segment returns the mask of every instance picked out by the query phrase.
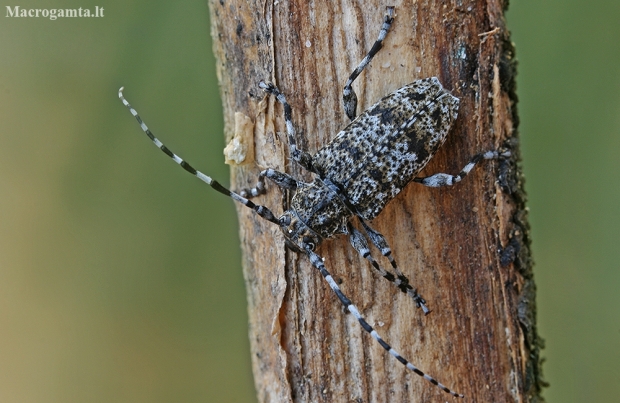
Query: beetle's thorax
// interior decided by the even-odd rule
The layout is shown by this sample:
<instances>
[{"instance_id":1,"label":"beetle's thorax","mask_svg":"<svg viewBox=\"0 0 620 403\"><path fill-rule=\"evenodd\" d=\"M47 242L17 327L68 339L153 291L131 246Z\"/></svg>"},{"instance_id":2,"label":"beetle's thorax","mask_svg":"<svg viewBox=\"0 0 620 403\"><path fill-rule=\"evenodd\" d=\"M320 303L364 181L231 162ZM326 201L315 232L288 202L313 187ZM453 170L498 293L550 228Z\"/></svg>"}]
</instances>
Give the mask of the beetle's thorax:
<instances>
[{"instance_id":1,"label":"beetle's thorax","mask_svg":"<svg viewBox=\"0 0 620 403\"><path fill-rule=\"evenodd\" d=\"M290 218L288 225L283 227L285 234L289 240L300 246L304 236L312 236L312 232L321 239L331 238L339 234L347 234L347 223L352 214L334 190L329 189L318 177L313 183L299 183L296 192L291 201L290 209L284 214Z\"/></svg>"}]
</instances>

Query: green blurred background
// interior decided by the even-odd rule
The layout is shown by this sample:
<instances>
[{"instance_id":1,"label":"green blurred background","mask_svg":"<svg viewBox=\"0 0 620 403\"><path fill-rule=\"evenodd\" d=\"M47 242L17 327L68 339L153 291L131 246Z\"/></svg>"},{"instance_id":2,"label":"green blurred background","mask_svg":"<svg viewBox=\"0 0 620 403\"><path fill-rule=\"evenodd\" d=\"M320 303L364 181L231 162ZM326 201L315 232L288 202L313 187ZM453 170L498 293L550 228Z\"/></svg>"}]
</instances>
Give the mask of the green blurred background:
<instances>
[{"instance_id":1,"label":"green blurred background","mask_svg":"<svg viewBox=\"0 0 620 403\"><path fill-rule=\"evenodd\" d=\"M39 1L12 6L51 8L104 6L105 18L89 19L6 18L3 6L0 20L0 402L255 402L250 368L244 292L233 203L178 169L147 141L115 95L122 84L126 95L169 147L211 175L226 182L229 170L223 163L222 116L210 42L207 5L202 1L84 1L76 2ZM518 91L522 142L533 237L540 333L546 340L544 375L552 386L544 392L549 402L616 402L620 393L620 269L617 256L620 221L620 8L618 0L581 1L575 0L513 0L508 16L519 59Z\"/></svg>"}]
</instances>

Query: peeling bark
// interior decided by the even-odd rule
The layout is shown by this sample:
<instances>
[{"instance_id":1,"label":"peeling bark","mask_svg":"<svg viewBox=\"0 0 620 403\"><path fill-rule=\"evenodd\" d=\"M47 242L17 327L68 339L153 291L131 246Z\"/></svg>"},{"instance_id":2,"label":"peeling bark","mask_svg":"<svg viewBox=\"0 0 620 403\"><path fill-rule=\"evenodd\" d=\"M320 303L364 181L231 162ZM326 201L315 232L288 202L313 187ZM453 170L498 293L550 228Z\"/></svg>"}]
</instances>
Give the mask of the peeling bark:
<instances>
[{"instance_id":1,"label":"peeling bark","mask_svg":"<svg viewBox=\"0 0 620 403\"><path fill-rule=\"evenodd\" d=\"M476 152L510 144L515 158L507 162L484 162L454 188L432 189L411 183L372 223L390 242L395 258L426 300L433 313L425 317L410 299L374 272L371 266L352 249L344 237L323 243L317 251L344 291L378 332L401 354L446 385L466 395L468 402L539 402L542 384L539 357L540 341L536 331L535 290L531 268L529 231L518 155L514 49L503 17L504 5L501 0L459 2L421 1L396 1L396 18L383 48L354 85L359 98L358 113L391 91L420 78L435 76L461 101L458 120L444 145L422 174L441 172L457 173ZM311 177L289 160L282 109L272 97L265 98L257 83L261 80L272 81L283 91L292 107L299 145L313 154L347 124L341 100L343 84L376 39L385 10L383 2L311 2L300 0L266 2L222 0L210 2L212 33L224 110L227 141L233 139L236 114L253 120L254 163L231 167L232 189L252 187L261 168L271 167L309 181ZM362 330L353 316L344 312L339 301L305 256L286 250L279 229L239 205L238 210L248 302L253 369L259 402L407 402L456 400L403 367ZM268 193L255 200L281 214L289 197L268 182ZM382 266L390 265L374 251Z\"/></svg>"}]
</instances>

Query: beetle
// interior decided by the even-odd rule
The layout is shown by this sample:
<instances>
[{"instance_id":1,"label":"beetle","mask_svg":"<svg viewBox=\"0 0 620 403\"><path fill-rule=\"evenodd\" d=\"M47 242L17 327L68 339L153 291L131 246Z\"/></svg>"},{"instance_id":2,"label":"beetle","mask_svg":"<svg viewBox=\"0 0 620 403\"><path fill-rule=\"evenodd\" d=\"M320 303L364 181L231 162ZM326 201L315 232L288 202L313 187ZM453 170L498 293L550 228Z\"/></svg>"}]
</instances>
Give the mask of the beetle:
<instances>
[{"instance_id":1,"label":"beetle","mask_svg":"<svg viewBox=\"0 0 620 403\"><path fill-rule=\"evenodd\" d=\"M482 160L509 157L511 151L487 151L475 155L457 175L439 173L426 177L417 176L445 141L458 114L459 100L444 88L436 76L415 81L390 93L356 117L357 97L351 85L381 48L394 19L394 7L388 7L378 38L366 56L351 74L343 90L344 110L351 122L329 143L312 155L298 148L291 108L285 97L275 85L260 81L259 87L276 98L283 107L291 159L316 176L312 183L304 183L285 173L269 168L262 171L254 188L233 192L192 166L167 148L150 130L119 90L118 96L138 122L144 132L156 146L183 168L216 190L251 209L262 218L279 226L283 231L287 246L295 251L305 253L347 310L354 315L362 327L387 351L406 367L453 396L464 397L421 371L392 348L361 315L357 307L347 298L326 268L322 258L314 251L322 241L341 235L348 235L351 245L385 278L396 285L400 291L409 295L425 314L429 313L426 303L399 268L383 235L371 228L367 222L378 216L387 204L412 181L430 187L450 186L459 182ZM265 192L265 177L281 188L294 192L289 208L278 218L267 207L256 204L249 199ZM395 273L382 268L371 255L367 238L389 261ZM351 224L352 219L357 219L365 231L365 235Z\"/></svg>"}]
</instances>

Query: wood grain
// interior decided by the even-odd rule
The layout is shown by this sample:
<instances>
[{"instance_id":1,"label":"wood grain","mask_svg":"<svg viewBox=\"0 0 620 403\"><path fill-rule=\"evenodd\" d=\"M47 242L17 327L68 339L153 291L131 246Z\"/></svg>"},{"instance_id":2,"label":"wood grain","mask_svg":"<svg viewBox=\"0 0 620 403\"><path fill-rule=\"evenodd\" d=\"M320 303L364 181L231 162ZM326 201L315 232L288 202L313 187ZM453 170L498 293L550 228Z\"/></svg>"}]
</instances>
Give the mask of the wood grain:
<instances>
[{"instance_id":1,"label":"wood grain","mask_svg":"<svg viewBox=\"0 0 620 403\"><path fill-rule=\"evenodd\" d=\"M318 250L336 280L368 320L393 347L416 365L474 402L541 402L540 341L536 332L535 292L529 252L529 236L518 156L514 51L503 15L504 2L497 0L463 2L421 1L395 1L396 17L383 49L354 85L359 98L358 112L388 93L419 78L435 76L461 101L457 122L446 142L422 174L445 172L456 174L476 152L511 143L515 159L509 163L487 162L477 167L462 183L452 188L430 189L412 183L371 223L390 241L395 258L426 299L432 313L425 317L409 298L383 279L341 238L323 243ZM260 169L269 166L308 181L312 178L289 160L282 107L258 88L260 79L276 83L291 103L300 146L313 154L347 124L341 100L344 81L376 40L387 4L377 1L316 1L298 0L265 2L223 0L210 2L213 37L228 140L234 135L235 115L249 117L254 123L254 163L231 167L231 188L253 187ZM240 206L238 210L247 291L253 370L260 402L440 402L457 400L404 368L363 331L353 316L344 313L341 304L305 256L286 250L279 229ZM268 182L268 194L255 199L280 215L290 197ZM390 264L376 253L382 265Z\"/></svg>"}]
</instances>

